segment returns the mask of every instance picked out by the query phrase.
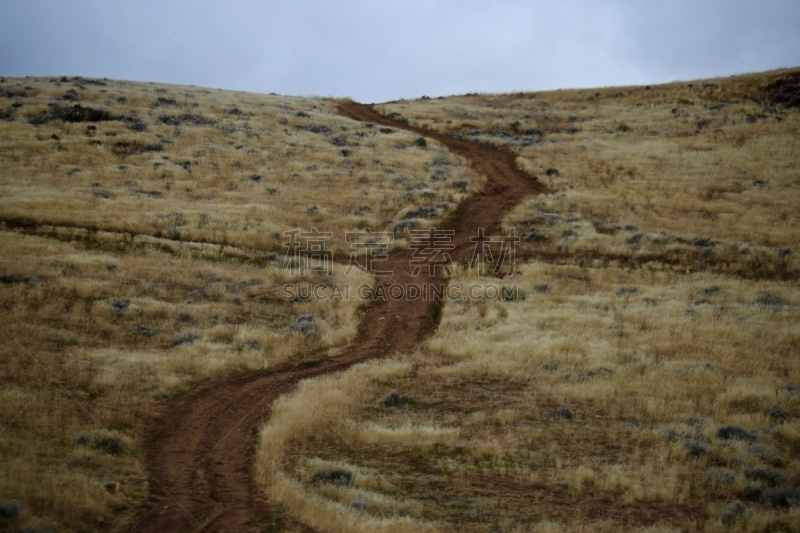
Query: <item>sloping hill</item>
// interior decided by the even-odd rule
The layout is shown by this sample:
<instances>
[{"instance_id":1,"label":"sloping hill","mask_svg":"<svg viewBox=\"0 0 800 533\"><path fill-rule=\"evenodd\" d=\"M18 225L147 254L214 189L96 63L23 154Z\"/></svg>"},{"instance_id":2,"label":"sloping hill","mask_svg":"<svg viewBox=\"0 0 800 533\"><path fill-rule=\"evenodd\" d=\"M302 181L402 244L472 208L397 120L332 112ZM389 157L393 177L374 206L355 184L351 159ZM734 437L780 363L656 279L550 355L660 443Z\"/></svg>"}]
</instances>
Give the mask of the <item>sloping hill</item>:
<instances>
[{"instance_id":1,"label":"sloping hill","mask_svg":"<svg viewBox=\"0 0 800 533\"><path fill-rule=\"evenodd\" d=\"M796 70L661 86L504 95L482 95L395 102L375 108L412 126L516 151L519 163L548 187L544 193L524 199L505 219L505 228L521 237L515 267L458 269L447 285L457 297L446 300L437 332L412 353L312 381L280 399L261 432L260 479L270 499L280 502L305 523L324 531L435 529L465 531L791 530L798 521L800 370L800 294L798 276L800 182L797 167L800 114L785 94L797 78ZM488 297L499 283L513 288L504 298Z\"/></svg>"},{"instance_id":2,"label":"sloping hill","mask_svg":"<svg viewBox=\"0 0 800 533\"><path fill-rule=\"evenodd\" d=\"M135 83L76 79L7 79L0 83L3 122L2 199L0 218L14 225L44 224L97 229L143 235L283 252L283 232L316 223L335 233L340 250L346 250L343 232L369 228L375 231L390 230L396 222L413 219L424 228L427 220L440 220L461 199L478 188L474 177L439 145L416 146L417 137L395 128L363 128L335 114L336 102ZM408 217L423 208L426 216Z\"/></svg>"},{"instance_id":3,"label":"sloping hill","mask_svg":"<svg viewBox=\"0 0 800 533\"><path fill-rule=\"evenodd\" d=\"M789 528L798 520L800 372L799 214L797 70L657 86L454 97L362 106L343 102L81 78L0 79L0 303L3 309L0 470L0 523L4 528L60 526L60 530L306 528L335 531L433 529L628 530L634 528L759 530ZM435 226L454 230L451 269L414 274L421 231ZM365 246L387 252L373 269L393 271L387 278L352 269L349 233L370 237ZM499 256L467 268L487 236L520 236L515 257ZM325 250L286 257L292 231L324 231ZM391 286L438 286L447 299L374 298ZM384 250L374 238L366 229L392 237Z\"/></svg>"},{"instance_id":4,"label":"sloping hill","mask_svg":"<svg viewBox=\"0 0 800 533\"><path fill-rule=\"evenodd\" d=\"M65 530L106 529L111 522L128 523L150 491L143 465L147 422L172 396L183 394L205 378L272 367L288 360L334 353L357 337L360 301L355 287L373 284L369 276L340 264L308 273L303 282L312 287L352 289L352 299L323 300L283 291L301 257L287 257L287 231L316 229L328 233L326 248L347 258L346 231L388 231L402 248L410 228L424 229L449 214L458 202L480 186L479 177L437 142L417 143L419 137L395 128L369 128L337 115L336 102L148 84L74 78L1 79L0 233L4 343L2 349L3 472L0 497L22 501L22 511L13 522L52 521Z\"/></svg>"},{"instance_id":5,"label":"sloping hill","mask_svg":"<svg viewBox=\"0 0 800 533\"><path fill-rule=\"evenodd\" d=\"M376 286L369 308L362 316L359 337L337 357L305 358L300 366L292 362L266 371L212 382L189 398L173 403L154 424L148 447L147 460L155 495L134 528L146 531L166 531L196 529L226 531L257 530L265 524L279 524L291 519L271 502L264 502L257 483L254 433L273 403L304 380L346 369L360 362L409 352L437 328L444 298L428 297L428 291L443 293L445 284L442 273L424 268L415 273L415 265L428 266L417 258L419 240L409 244L409 250L395 249L375 268ZM484 193L465 199L441 225L453 232L449 254L455 260L468 260L473 245L469 240L482 227L489 231L497 230L503 215L526 196L541 191L540 184L515 166L512 152L485 145L459 141L434 133L434 138L472 163L473 169L488 176ZM378 124L396 125L367 106L348 103L340 108L342 114L364 122L370 130ZM284 451L281 446L261 447L262 458L275 465L280 464ZM336 406L335 400L324 409L298 414L296 421L313 418ZM409 286L425 292L416 298L407 293Z\"/></svg>"},{"instance_id":6,"label":"sloping hill","mask_svg":"<svg viewBox=\"0 0 800 533\"><path fill-rule=\"evenodd\" d=\"M562 262L578 262L585 265L633 265L654 260L679 270L702 268L736 273L746 277L798 278L798 256L789 252L798 247L798 174L796 168L798 128L796 102L798 71L789 70L719 79L651 86L497 95L474 94L438 100L401 101L378 107L383 113L393 113L414 124L478 141L513 148L519 155L520 166L548 184L552 193L522 205L509 215L506 223L524 233L524 247Z\"/></svg>"}]
</instances>

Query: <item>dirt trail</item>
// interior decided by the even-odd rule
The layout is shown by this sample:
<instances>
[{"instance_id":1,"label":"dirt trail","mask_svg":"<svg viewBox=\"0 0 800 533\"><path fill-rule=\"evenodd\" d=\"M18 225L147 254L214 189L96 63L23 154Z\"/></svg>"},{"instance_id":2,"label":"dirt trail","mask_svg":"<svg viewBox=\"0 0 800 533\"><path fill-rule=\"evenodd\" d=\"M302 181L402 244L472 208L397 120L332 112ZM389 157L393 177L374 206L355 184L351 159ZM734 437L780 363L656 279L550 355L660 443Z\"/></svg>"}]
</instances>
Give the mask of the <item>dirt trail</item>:
<instances>
[{"instance_id":1,"label":"dirt trail","mask_svg":"<svg viewBox=\"0 0 800 533\"><path fill-rule=\"evenodd\" d=\"M146 463L150 477L152 497L133 530L150 532L207 531L256 531L279 518L275 509L262 500L254 480L254 462L257 428L270 413L271 405L278 397L291 391L300 380L343 370L358 362L409 350L436 328L442 302L417 300L412 302L402 301L375 302L364 314L359 337L343 356L332 358L324 356L298 363L289 363L262 371L210 381L189 394L170 403L153 423L147 441ZM405 129L438 140L453 152L466 158L478 172L488 178L483 192L464 201L441 227L455 230L453 260L468 259L473 246L469 239L482 227L488 236L496 232L503 215L526 196L541 191L540 184L516 168L514 153L503 149L472 143L396 122L381 115L368 105L350 104L339 108L340 113L352 119ZM412 277L409 251L390 254L389 262L381 261L380 267L395 272L384 284L426 283L443 284L441 280L424 275Z\"/></svg>"},{"instance_id":2,"label":"dirt trail","mask_svg":"<svg viewBox=\"0 0 800 533\"><path fill-rule=\"evenodd\" d=\"M340 113L353 119L408 130L423 136L435 139L444 145L453 153L465 158L479 174L487 177L487 182L483 190L477 195L467 199L459 205L454 214L441 224L442 228L455 230L456 251L452 255L455 260L467 259L474 246L469 237L476 236L478 228L483 228L486 235L500 234L499 227L502 217L528 195L543 192L544 188L541 183L518 168L516 164L516 154L508 148L497 147L454 138L449 135L440 133L398 122L380 114L368 105L353 103L339 108Z\"/></svg>"}]
</instances>

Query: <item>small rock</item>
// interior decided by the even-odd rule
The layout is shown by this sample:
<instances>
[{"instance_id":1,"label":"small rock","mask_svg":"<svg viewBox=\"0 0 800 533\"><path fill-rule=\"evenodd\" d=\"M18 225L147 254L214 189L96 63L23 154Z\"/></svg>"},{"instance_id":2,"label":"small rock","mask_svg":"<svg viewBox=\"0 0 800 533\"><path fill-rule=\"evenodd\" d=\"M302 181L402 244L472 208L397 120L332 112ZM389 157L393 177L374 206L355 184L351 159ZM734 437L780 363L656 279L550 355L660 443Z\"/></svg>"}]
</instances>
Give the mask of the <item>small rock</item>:
<instances>
[{"instance_id":1,"label":"small rock","mask_svg":"<svg viewBox=\"0 0 800 533\"><path fill-rule=\"evenodd\" d=\"M738 501L734 501L727 505L723 511L721 517L721 521L724 526L730 526L744 515L746 508L742 502Z\"/></svg>"},{"instance_id":2,"label":"small rock","mask_svg":"<svg viewBox=\"0 0 800 533\"><path fill-rule=\"evenodd\" d=\"M789 414L787 410L780 406L772 406L767 409L767 416L775 422L782 423L789 419Z\"/></svg>"},{"instance_id":3,"label":"small rock","mask_svg":"<svg viewBox=\"0 0 800 533\"><path fill-rule=\"evenodd\" d=\"M638 290L636 287L628 287L625 286L618 288L616 293L618 297L628 297L637 294Z\"/></svg>"},{"instance_id":4,"label":"small rock","mask_svg":"<svg viewBox=\"0 0 800 533\"><path fill-rule=\"evenodd\" d=\"M773 294L767 294L758 298L755 303L759 305L767 307L771 307L776 310L782 309L788 303L783 298L777 295Z\"/></svg>"},{"instance_id":5,"label":"small rock","mask_svg":"<svg viewBox=\"0 0 800 533\"><path fill-rule=\"evenodd\" d=\"M295 332L300 332L308 336L314 336L317 332L318 325L312 314L305 314L298 316L294 323L289 326L289 330Z\"/></svg>"},{"instance_id":6,"label":"small rock","mask_svg":"<svg viewBox=\"0 0 800 533\"><path fill-rule=\"evenodd\" d=\"M704 238L698 237L693 239L693 245L699 247L705 247L714 246L715 244L713 240L709 238Z\"/></svg>"},{"instance_id":7,"label":"small rock","mask_svg":"<svg viewBox=\"0 0 800 533\"><path fill-rule=\"evenodd\" d=\"M750 479L761 482L769 487L774 487L781 483L787 479L787 474L773 468L763 467L747 471L745 475Z\"/></svg>"},{"instance_id":8,"label":"small rock","mask_svg":"<svg viewBox=\"0 0 800 533\"><path fill-rule=\"evenodd\" d=\"M331 469L329 470L317 470L312 478L312 483L327 483L342 486L348 486L352 485L354 476L350 471L342 469Z\"/></svg>"},{"instance_id":9,"label":"small rock","mask_svg":"<svg viewBox=\"0 0 800 533\"><path fill-rule=\"evenodd\" d=\"M761 503L776 508L781 508L800 507L800 485L791 488L789 487L779 487L769 488L762 491L760 499Z\"/></svg>"},{"instance_id":10,"label":"small rock","mask_svg":"<svg viewBox=\"0 0 800 533\"><path fill-rule=\"evenodd\" d=\"M626 244L631 245L636 245L640 244L642 240L646 235L645 233L639 232L631 236L626 239Z\"/></svg>"},{"instance_id":11,"label":"small rock","mask_svg":"<svg viewBox=\"0 0 800 533\"><path fill-rule=\"evenodd\" d=\"M411 399L397 392L391 392L384 400L384 405L388 407L396 407L404 405L411 403Z\"/></svg>"},{"instance_id":12,"label":"small rock","mask_svg":"<svg viewBox=\"0 0 800 533\"><path fill-rule=\"evenodd\" d=\"M20 502L16 500L2 500L0 503L0 517L11 519L17 517L21 511L22 507Z\"/></svg>"},{"instance_id":13,"label":"small rock","mask_svg":"<svg viewBox=\"0 0 800 533\"><path fill-rule=\"evenodd\" d=\"M573 412L569 407L565 406L561 406L556 410L555 414L557 417L569 420L573 418Z\"/></svg>"},{"instance_id":14,"label":"small rock","mask_svg":"<svg viewBox=\"0 0 800 533\"><path fill-rule=\"evenodd\" d=\"M697 458L701 456L706 453L707 449L703 444L696 440L692 439L686 439L684 442L684 448L689 456Z\"/></svg>"},{"instance_id":15,"label":"small rock","mask_svg":"<svg viewBox=\"0 0 800 533\"><path fill-rule=\"evenodd\" d=\"M192 343L199 339L199 336L189 333L184 334L179 334L174 337L172 342L172 346L175 347L183 345Z\"/></svg>"},{"instance_id":16,"label":"small rock","mask_svg":"<svg viewBox=\"0 0 800 533\"><path fill-rule=\"evenodd\" d=\"M547 240L547 237L542 233L537 230L534 230L525 235L524 240L527 242L538 242Z\"/></svg>"},{"instance_id":17,"label":"small rock","mask_svg":"<svg viewBox=\"0 0 800 533\"><path fill-rule=\"evenodd\" d=\"M722 440L739 440L752 443L756 441L756 437L747 432L742 428L738 426L734 426L724 426L718 429L717 433L717 437Z\"/></svg>"},{"instance_id":18,"label":"small rock","mask_svg":"<svg viewBox=\"0 0 800 533\"><path fill-rule=\"evenodd\" d=\"M155 330L146 326L142 325L138 325L132 329L133 333L139 335L146 337L151 337L155 335Z\"/></svg>"},{"instance_id":19,"label":"small rock","mask_svg":"<svg viewBox=\"0 0 800 533\"><path fill-rule=\"evenodd\" d=\"M123 315L128 309L130 305L130 299L112 299L110 303L110 308L113 313L119 316Z\"/></svg>"}]
</instances>

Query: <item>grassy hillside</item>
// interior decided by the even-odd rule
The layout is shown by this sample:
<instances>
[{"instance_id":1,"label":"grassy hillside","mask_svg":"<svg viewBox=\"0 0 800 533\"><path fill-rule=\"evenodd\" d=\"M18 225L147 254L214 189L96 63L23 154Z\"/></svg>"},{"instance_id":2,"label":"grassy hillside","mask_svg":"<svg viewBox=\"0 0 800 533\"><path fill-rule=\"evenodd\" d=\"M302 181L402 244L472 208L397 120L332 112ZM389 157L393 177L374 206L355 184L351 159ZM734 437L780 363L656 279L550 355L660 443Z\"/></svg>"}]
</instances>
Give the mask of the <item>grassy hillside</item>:
<instances>
[{"instance_id":1,"label":"grassy hillside","mask_svg":"<svg viewBox=\"0 0 800 533\"><path fill-rule=\"evenodd\" d=\"M149 492L141 463L145 422L166 401L205 378L267 367L324 350L336 353L357 335L359 301L288 301L280 287L293 276L284 266L286 231L317 229L331 233L328 249L346 254L345 232L369 229L394 233L396 246L402 246L409 227L425 228L444 217L459 200L479 186L480 179L433 140L420 147L417 136L395 129L366 127L335 115L336 102L161 85L74 78L0 79L0 301L3 308L0 389L0 499L10 506L14 524L57 524L64 530L98 530L120 525ZM304 280L310 284L371 285L370 277L335 265L331 277L323 271ZM314 328L292 331L296 319L311 314ZM14 513L14 500L22 503L22 513Z\"/></svg>"},{"instance_id":2,"label":"grassy hillside","mask_svg":"<svg viewBox=\"0 0 800 533\"><path fill-rule=\"evenodd\" d=\"M631 265L652 261L677 269L711 269L752 277L797 278L798 256L790 252L798 247L800 216L797 191L800 181L797 169L799 129L796 94L800 90L799 73L792 70L738 77L649 87L630 87L501 95L470 95L438 100L404 101L380 106L385 113L394 113L413 124L481 141L514 147L521 166L549 184L552 193L532 200L509 215L506 224L517 228L528 243L522 246L540 258L543 253L559 261L589 265ZM780 103L795 94L794 108Z\"/></svg>"},{"instance_id":3,"label":"grassy hillside","mask_svg":"<svg viewBox=\"0 0 800 533\"><path fill-rule=\"evenodd\" d=\"M268 494L323 531L390 530L681 531L685 530L790 531L800 522L798 494L800 483L800 289L798 285L800 178L800 112L789 104L799 91L797 70L657 86L503 95L475 95L388 103L377 108L410 124L515 149L520 164L549 185L549 193L533 197L508 215L505 227L521 236L516 270L504 282L516 281L521 293L511 301L461 300L446 302L439 330L417 352L388 361L365 364L342 375L315 380L281 401L262 431L262 480ZM493 284L494 277L461 268L449 283L466 287Z\"/></svg>"},{"instance_id":4,"label":"grassy hillside","mask_svg":"<svg viewBox=\"0 0 800 533\"><path fill-rule=\"evenodd\" d=\"M40 224L88 228L248 248L282 253L283 232L323 224L343 250L344 232L368 228L377 231L390 230L411 211L429 207L427 217L414 217L421 225L440 218L475 187L475 178L436 143L416 146L417 137L396 129L366 127L335 115L336 102L135 83L76 79L7 79L2 82L3 143L0 218L19 225Z\"/></svg>"},{"instance_id":5,"label":"grassy hillside","mask_svg":"<svg viewBox=\"0 0 800 533\"><path fill-rule=\"evenodd\" d=\"M800 258L800 112L796 106L800 73L794 70L669 85L425 99L377 105L381 112L417 126L515 150L518 164L547 185L547 192L526 200L504 218L504 228L520 235L516 266L503 281L520 289L506 299L446 301L438 330L413 353L361 365L343 373L307 381L277 403L259 435L258 482L269 500L319 530L525 530L554 531L684 530L785 531L800 523ZM363 301L286 298L281 286L295 279L284 260L287 230L331 231L328 246L340 258L347 256L346 232L368 229L392 233L395 247L407 247L408 229L436 226L486 180L435 140L395 128L358 123L335 114L338 101L228 92L199 88L75 78L0 79L0 323L0 529L59 527L63 531L127 530L150 491L143 465L146 423L166 404L208 378L265 368L319 354L340 355L357 336ZM303 280L320 286L373 284L370 275L345 271L346 261ZM466 288L496 283L495 275L457 266L448 284Z\"/></svg>"}]
</instances>

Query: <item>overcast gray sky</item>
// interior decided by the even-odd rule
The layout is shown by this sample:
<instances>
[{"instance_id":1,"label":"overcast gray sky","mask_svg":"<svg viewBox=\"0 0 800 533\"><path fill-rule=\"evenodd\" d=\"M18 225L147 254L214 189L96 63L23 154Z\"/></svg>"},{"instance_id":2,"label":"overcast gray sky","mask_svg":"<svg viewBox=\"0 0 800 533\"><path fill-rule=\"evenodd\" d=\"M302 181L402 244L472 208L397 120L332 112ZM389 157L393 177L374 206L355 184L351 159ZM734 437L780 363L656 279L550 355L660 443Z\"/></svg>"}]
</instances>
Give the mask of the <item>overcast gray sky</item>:
<instances>
[{"instance_id":1,"label":"overcast gray sky","mask_svg":"<svg viewBox=\"0 0 800 533\"><path fill-rule=\"evenodd\" d=\"M296 95L349 96L364 102L379 102L404 97L653 83L727 75L800 65L800 0L561 0L557 1L521 0L293 0L0 0L0 76L73 75L174 83Z\"/></svg>"}]
</instances>

